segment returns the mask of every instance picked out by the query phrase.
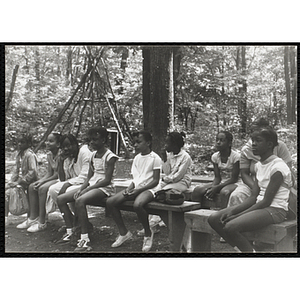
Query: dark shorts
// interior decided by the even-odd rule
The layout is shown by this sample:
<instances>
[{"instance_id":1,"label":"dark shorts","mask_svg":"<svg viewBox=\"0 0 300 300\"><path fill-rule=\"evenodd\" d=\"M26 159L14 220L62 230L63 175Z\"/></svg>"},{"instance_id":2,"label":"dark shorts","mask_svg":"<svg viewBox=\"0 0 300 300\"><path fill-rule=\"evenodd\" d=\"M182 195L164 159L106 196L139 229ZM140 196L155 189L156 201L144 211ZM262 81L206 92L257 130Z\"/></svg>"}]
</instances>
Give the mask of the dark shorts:
<instances>
[{"instance_id":1,"label":"dark shorts","mask_svg":"<svg viewBox=\"0 0 300 300\"><path fill-rule=\"evenodd\" d=\"M288 212L281 208L273 207L269 206L269 207L264 208L271 216L273 220L274 225L275 224L283 222L286 219L287 213Z\"/></svg>"}]
</instances>

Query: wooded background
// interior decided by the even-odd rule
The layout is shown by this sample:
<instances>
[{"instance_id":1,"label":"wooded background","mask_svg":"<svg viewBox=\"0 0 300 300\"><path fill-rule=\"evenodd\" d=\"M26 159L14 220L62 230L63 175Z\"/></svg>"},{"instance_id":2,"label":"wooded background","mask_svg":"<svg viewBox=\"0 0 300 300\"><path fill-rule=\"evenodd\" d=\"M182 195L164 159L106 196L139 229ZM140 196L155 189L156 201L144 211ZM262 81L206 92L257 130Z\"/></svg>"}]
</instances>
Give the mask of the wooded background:
<instances>
[{"instance_id":1,"label":"wooded background","mask_svg":"<svg viewBox=\"0 0 300 300\"><path fill-rule=\"evenodd\" d=\"M297 48L292 45L259 46L237 45L167 45L96 45L11 45L5 46L5 86L6 90L5 107L6 122L5 127L6 138L5 145L7 151L14 151L16 135L23 130L33 134L35 141L35 150L43 148L43 143L47 135L52 131L64 133L72 132L83 143L88 127L99 125L109 128L117 128L122 134L122 153L127 157L132 144L132 131L144 128L151 129L154 139L154 150L159 151L163 145L168 129L187 132L187 147L193 159L198 159L205 156L214 143L216 134L221 129L227 129L234 134L234 145L237 149L246 141L248 125L257 117L266 117L275 128L284 135L292 153L297 153L297 130L296 126L297 110Z\"/></svg>"}]
</instances>

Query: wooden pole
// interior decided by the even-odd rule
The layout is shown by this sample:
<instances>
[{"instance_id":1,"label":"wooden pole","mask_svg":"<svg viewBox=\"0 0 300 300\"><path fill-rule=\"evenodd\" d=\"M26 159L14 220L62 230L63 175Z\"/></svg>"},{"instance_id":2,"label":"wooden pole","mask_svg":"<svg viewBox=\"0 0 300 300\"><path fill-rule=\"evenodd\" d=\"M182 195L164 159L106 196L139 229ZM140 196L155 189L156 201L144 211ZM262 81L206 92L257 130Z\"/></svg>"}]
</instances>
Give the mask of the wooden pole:
<instances>
[{"instance_id":1,"label":"wooden pole","mask_svg":"<svg viewBox=\"0 0 300 300\"><path fill-rule=\"evenodd\" d=\"M120 134L122 142L124 146L126 156L130 155L129 154L124 137L124 136L121 129L117 118L109 101L107 96L106 95L106 100L109 108L112 114L114 120L116 124L118 130ZM109 78L107 72L107 70L105 69L109 86L114 97L113 91L111 86L110 83ZM101 60L103 64L104 68L106 68L104 62L102 58L101 59ZM97 69L99 75L100 73L99 67L98 66Z\"/></svg>"},{"instance_id":2,"label":"wooden pole","mask_svg":"<svg viewBox=\"0 0 300 300\"><path fill-rule=\"evenodd\" d=\"M80 82L75 90L72 95L66 103L62 110L61 110L59 114L48 128L40 142L34 150L36 152L39 150L42 145L46 140L48 136L53 130L58 122L59 122L63 115L69 107L72 102L73 99L85 81L87 77L90 73L93 68L91 65L83 76Z\"/></svg>"},{"instance_id":3,"label":"wooden pole","mask_svg":"<svg viewBox=\"0 0 300 300\"><path fill-rule=\"evenodd\" d=\"M6 113L8 109L13 96L13 94L16 78L19 67L19 65L16 65L13 72L11 86L10 85L10 90L7 100L5 108L5 111Z\"/></svg>"},{"instance_id":4,"label":"wooden pole","mask_svg":"<svg viewBox=\"0 0 300 300\"><path fill-rule=\"evenodd\" d=\"M130 156L129 155L129 154L126 144L123 134L120 127L117 119L114 112L112 107L109 101L107 96L106 95L106 100L109 108L112 114L114 120L117 126L117 128L120 134L122 142L123 143L126 157Z\"/></svg>"}]
</instances>

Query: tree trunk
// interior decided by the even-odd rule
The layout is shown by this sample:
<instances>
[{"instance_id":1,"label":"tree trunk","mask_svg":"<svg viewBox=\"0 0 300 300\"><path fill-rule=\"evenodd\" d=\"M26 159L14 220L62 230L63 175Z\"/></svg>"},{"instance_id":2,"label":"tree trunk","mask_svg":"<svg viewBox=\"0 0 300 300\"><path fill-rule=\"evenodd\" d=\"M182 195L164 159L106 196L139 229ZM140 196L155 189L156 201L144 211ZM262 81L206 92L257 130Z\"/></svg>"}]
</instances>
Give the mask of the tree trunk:
<instances>
[{"instance_id":1,"label":"tree trunk","mask_svg":"<svg viewBox=\"0 0 300 300\"><path fill-rule=\"evenodd\" d=\"M72 84L72 48L70 45L67 53L67 65L66 76L69 81L69 84Z\"/></svg>"},{"instance_id":2,"label":"tree trunk","mask_svg":"<svg viewBox=\"0 0 300 300\"><path fill-rule=\"evenodd\" d=\"M148 47L143 47L142 51L143 59L143 89L142 93L143 97L143 115L144 127L147 128L149 127L149 123L150 103L150 48Z\"/></svg>"},{"instance_id":3,"label":"tree trunk","mask_svg":"<svg viewBox=\"0 0 300 300\"><path fill-rule=\"evenodd\" d=\"M129 55L129 51L127 47L124 47L122 51L121 65L120 68L124 70L124 72L127 66L127 60Z\"/></svg>"},{"instance_id":4,"label":"tree trunk","mask_svg":"<svg viewBox=\"0 0 300 300\"><path fill-rule=\"evenodd\" d=\"M10 91L6 102L5 113L6 113L8 109L13 96L14 86L15 88L15 83L17 75L18 69L19 69L19 65L16 65L13 72L11 85L10 87Z\"/></svg>"},{"instance_id":5,"label":"tree trunk","mask_svg":"<svg viewBox=\"0 0 300 300\"><path fill-rule=\"evenodd\" d=\"M145 114L144 119L144 126L152 133L153 139L152 147L155 152L160 153L164 146L169 126L174 124L173 122L174 100L173 77L173 52L171 47L150 47L148 54L144 49L144 62L143 66L145 67L143 74L143 97L143 110ZM148 95L144 92L149 91Z\"/></svg>"},{"instance_id":6,"label":"tree trunk","mask_svg":"<svg viewBox=\"0 0 300 300\"><path fill-rule=\"evenodd\" d=\"M286 102L287 110L287 124L292 124L292 120L291 105L290 85L289 68L289 47L287 46L285 47L284 48L284 66L285 78L286 92L287 98Z\"/></svg>"},{"instance_id":7,"label":"tree trunk","mask_svg":"<svg viewBox=\"0 0 300 300\"><path fill-rule=\"evenodd\" d=\"M40 58L39 47L37 47L35 51L35 68L34 66L37 83L36 88L36 92L39 97L40 93Z\"/></svg>"},{"instance_id":8,"label":"tree trunk","mask_svg":"<svg viewBox=\"0 0 300 300\"><path fill-rule=\"evenodd\" d=\"M290 49L290 62L291 72L292 90L291 111L291 115L292 121L294 123L296 123L296 106L297 88L297 80L296 63L295 54L296 50L294 46L291 46Z\"/></svg>"},{"instance_id":9,"label":"tree trunk","mask_svg":"<svg viewBox=\"0 0 300 300\"><path fill-rule=\"evenodd\" d=\"M238 85L238 112L240 119L240 123L241 127L240 129L241 137L244 138L246 134L247 116L247 82L245 76L246 78L246 50L245 46L242 46L237 48L236 64L238 74L240 69L241 71L241 75L237 81Z\"/></svg>"},{"instance_id":10,"label":"tree trunk","mask_svg":"<svg viewBox=\"0 0 300 300\"><path fill-rule=\"evenodd\" d=\"M247 90L246 71L246 47L244 46L243 45L241 50L242 62L242 89L241 108L241 129L242 137L245 137L246 133L247 115Z\"/></svg>"}]
</instances>

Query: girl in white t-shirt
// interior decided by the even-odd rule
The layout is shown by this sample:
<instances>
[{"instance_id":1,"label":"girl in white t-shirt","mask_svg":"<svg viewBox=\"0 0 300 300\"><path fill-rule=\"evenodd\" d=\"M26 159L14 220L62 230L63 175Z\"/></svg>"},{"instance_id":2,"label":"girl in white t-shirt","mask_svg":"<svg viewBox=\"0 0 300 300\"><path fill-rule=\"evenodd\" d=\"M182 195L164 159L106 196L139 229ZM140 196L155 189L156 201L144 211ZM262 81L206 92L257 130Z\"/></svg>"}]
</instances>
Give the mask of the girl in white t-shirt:
<instances>
[{"instance_id":1,"label":"girl in white t-shirt","mask_svg":"<svg viewBox=\"0 0 300 300\"><path fill-rule=\"evenodd\" d=\"M132 233L128 231L124 223L119 207L119 205L128 200L134 200L134 209L137 214L139 220L142 224L144 228L145 234L142 250L144 252L148 252L152 246L154 232L149 228L148 213L144 207L148 203L154 200L154 193L161 189L159 182L160 178L161 164L161 159L155 152L151 151L152 135L146 131L141 131L135 144L136 152L138 152L133 161L131 172L132 172L133 180L128 188L107 199L106 205L118 227L120 235L112 245L112 247L119 247L127 240L132 239Z\"/></svg>"},{"instance_id":2,"label":"girl in white t-shirt","mask_svg":"<svg viewBox=\"0 0 300 300\"><path fill-rule=\"evenodd\" d=\"M113 175L115 167L115 164L118 158L112 151L106 148L108 133L105 127L95 127L90 129L87 134L89 141L89 145L94 151L90 157L88 173L87 176L81 185L75 190L73 190L58 196L57 203L66 224L66 234L57 242L60 243L69 242L74 234L73 223L75 217L69 208L69 203L75 203L75 210L81 232L80 238L75 249L76 252L90 251L92 249L88 233L89 224L86 206L89 205L96 205L102 202L107 197L112 195L115 191L113 183Z\"/></svg>"},{"instance_id":3,"label":"girl in white t-shirt","mask_svg":"<svg viewBox=\"0 0 300 300\"><path fill-rule=\"evenodd\" d=\"M237 187L237 183L239 176L239 162L240 156L238 152L231 149L233 137L231 133L227 131L222 131L218 133L216 140L216 147L219 151L214 153L211 158L214 168L214 173L215 177L212 183L202 186L197 186L194 190L192 194L192 201L201 202L202 206L204 206L204 199L215 201L215 197L219 192L221 199L221 204L223 208L227 206L227 204L229 197L232 192Z\"/></svg>"},{"instance_id":4,"label":"girl in white t-shirt","mask_svg":"<svg viewBox=\"0 0 300 300\"><path fill-rule=\"evenodd\" d=\"M239 252L255 252L252 245L242 233L259 229L264 227L270 224L283 222L286 217L288 210L289 189L292 185L291 173L290 170L284 161L273 154L273 148L278 144L276 132L270 127L264 127L253 132L252 137L252 147L254 155L258 155L262 158L256 165L256 177L251 196L242 203L236 206L230 207L213 214L209 217L208 221L212 228L232 246Z\"/></svg>"}]
</instances>

